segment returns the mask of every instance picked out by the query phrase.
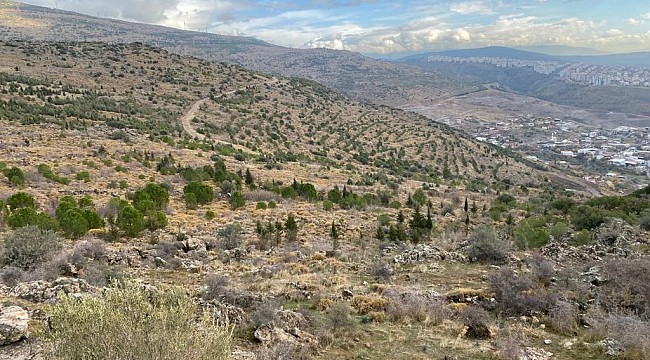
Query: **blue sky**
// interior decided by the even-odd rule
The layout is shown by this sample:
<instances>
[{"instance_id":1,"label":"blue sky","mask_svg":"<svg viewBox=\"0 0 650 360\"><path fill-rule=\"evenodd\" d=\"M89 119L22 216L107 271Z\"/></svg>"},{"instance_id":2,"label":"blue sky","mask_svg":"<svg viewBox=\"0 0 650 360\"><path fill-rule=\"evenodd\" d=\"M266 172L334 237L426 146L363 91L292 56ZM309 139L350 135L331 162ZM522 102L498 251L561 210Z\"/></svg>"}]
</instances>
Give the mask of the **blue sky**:
<instances>
[{"instance_id":1,"label":"blue sky","mask_svg":"<svg viewBox=\"0 0 650 360\"><path fill-rule=\"evenodd\" d=\"M610 52L650 51L650 0L478 0L456 1L434 0L424 1L344 0L309 0L295 1L273 0L25 0L33 4L60 8L95 15L216 33L252 36L279 45L301 48L323 47L386 55L446 49L478 47L494 45L509 46L564 45L587 47Z\"/></svg>"}]
</instances>

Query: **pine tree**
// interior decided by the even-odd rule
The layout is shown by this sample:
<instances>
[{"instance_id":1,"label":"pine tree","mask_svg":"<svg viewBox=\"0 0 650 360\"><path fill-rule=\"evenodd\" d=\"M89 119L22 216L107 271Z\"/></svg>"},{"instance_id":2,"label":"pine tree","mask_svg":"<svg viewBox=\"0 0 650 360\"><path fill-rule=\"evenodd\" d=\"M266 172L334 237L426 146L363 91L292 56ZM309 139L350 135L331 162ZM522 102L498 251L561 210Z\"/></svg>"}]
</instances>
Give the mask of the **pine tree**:
<instances>
[{"instance_id":1,"label":"pine tree","mask_svg":"<svg viewBox=\"0 0 650 360\"><path fill-rule=\"evenodd\" d=\"M296 241L297 237L298 226L294 216L292 213L289 213L284 225L286 239L291 242Z\"/></svg>"},{"instance_id":2,"label":"pine tree","mask_svg":"<svg viewBox=\"0 0 650 360\"><path fill-rule=\"evenodd\" d=\"M339 246L338 237L339 239L339 231L334 221L332 221L330 233L331 238L332 236L333 246L333 250L338 250Z\"/></svg>"},{"instance_id":3,"label":"pine tree","mask_svg":"<svg viewBox=\"0 0 650 360\"><path fill-rule=\"evenodd\" d=\"M469 208L468 207L468 200L466 196L464 206L464 210L467 214Z\"/></svg>"}]
</instances>

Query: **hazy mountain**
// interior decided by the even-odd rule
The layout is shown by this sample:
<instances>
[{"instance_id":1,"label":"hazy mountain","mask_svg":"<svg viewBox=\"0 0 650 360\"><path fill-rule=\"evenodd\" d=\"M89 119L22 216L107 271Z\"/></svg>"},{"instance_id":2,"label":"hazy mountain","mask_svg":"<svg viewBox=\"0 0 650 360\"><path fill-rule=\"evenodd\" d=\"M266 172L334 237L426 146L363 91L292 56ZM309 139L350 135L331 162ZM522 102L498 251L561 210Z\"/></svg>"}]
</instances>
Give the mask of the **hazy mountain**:
<instances>
[{"instance_id":1,"label":"hazy mountain","mask_svg":"<svg viewBox=\"0 0 650 360\"><path fill-rule=\"evenodd\" d=\"M460 90L463 86L439 74L404 65L376 60L357 53L324 49L294 49L277 46L252 38L187 31L159 26L93 17L76 13L12 2L1 2L0 8L3 12L5 21L0 22L0 39L14 39L60 41L94 41L112 43L142 42L180 54L193 56L204 59L237 64L261 72L312 79L355 98L395 106L414 100L428 101Z\"/></svg>"},{"instance_id":2,"label":"hazy mountain","mask_svg":"<svg viewBox=\"0 0 650 360\"><path fill-rule=\"evenodd\" d=\"M650 68L650 52L637 52L635 53L613 54L594 56L576 56L562 57L562 59L571 62L581 62L599 65L631 66L632 67L646 67Z\"/></svg>"},{"instance_id":3,"label":"hazy mountain","mask_svg":"<svg viewBox=\"0 0 650 360\"><path fill-rule=\"evenodd\" d=\"M597 50L585 47L576 47L560 45L542 45L538 46L531 46L513 47L519 50L539 53L548 55L553 56L579 56L604 55L612 53Z\"/></svg>"},{"instance_id":4,"label":"hazy mountain","mask_svg":"<svg viewBox=\"0 0 650 360\"><path fill-rule=\"evenodd\" d=\"M533 52L514 49L506 47L493 46L489 47L470 49L452 50L436 52L430 52L408 56L400 59L400 61L409 63L415 60L428 58L430 56L441 55L439 56L462 57L496 57L517 59L539 61L551 61L558 60L557 58L552 56Z\"/></svg>"}]
</instances>

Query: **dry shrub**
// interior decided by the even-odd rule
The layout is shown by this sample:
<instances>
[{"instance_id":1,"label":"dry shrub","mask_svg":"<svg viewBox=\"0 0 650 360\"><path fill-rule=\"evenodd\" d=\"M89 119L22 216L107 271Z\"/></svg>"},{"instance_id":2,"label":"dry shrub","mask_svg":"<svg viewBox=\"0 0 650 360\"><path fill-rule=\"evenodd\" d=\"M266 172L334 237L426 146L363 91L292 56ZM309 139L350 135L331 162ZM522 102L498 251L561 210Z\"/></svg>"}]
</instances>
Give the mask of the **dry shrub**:
<instances>
[{"instance_id":1,"label":"dry shrub","mask_svg":"<svg viewBox=\"0 0 650 360\"><path fill-rule=\"evenodd\" d=\"M369 270L370 275L379 281L383 281L385 283L390 282L394 272L392 268L388 262L382 261L378 261L371 264Z\"/></svg>"},{"instance_id":2,"label":"dry shrub","mask_svg":"<svg viewBox=\"0 0 650 360\"><path fill-rule=\"evenodd\" d=\"M624 349L623 358L629 360L645 360L650 358L650 323L646 318L645 320L635 315L625 314L610 314L605 320L608 336L618 341Z\"/></svg>"},{"instance_id":3,"label":"dry shrub","mask_svg":"<svg viewBox=\"0 0 650 360\"><path fill-rule=\"evenodd\" d=\"M351 309L348 303L343 301L337 301L331 305L325 314L322 324L322 330L324 330L326 334L333 334L348 333L354 331L356 328L356 321L351 315Z\"/></svg>"},{"instance_id":4,"label":"dry shrub","mask_svg":"<svg viewBox=\"0 0 650 360\"><path fill-rule=\"evenodd\" d=\"M231 334L230 327L215 323L213 314L206 313L197 321L196 315L198 310L193 300L180 288L169 288L157 291L153 294L134 282L126 282L119 285L115 282L112 287L93 297L79 298L73 295L65 296L51 308L49 322L51 329L49 335L53 344L51 355L56 359L94 359L98 360L129 359L153 360L162 359L172 360L201 359L209 360L226 359L230 358Z\"/></svg>"},{"instance_id":5,"label":"dry shrub","mask_svg":"<svg viewBox=\"0 0 650 360\"><path fill-rule=\"evenodd\" d=\"M310 348L307 346L291 343L283 342L281 343L275 344L270 347L265 347L260 349L255 352L255 359L260 360L276 360L280 359L285 360L308 360L311 356Z\"/></svg>"},{"instance_id":6,"label":"dry shrub","mask_svg":"<svg viewBox=\"0 0 650 360\"><path fill-rule=\"evenodd\" d=\"M533 312L547 312L552 305L556 303L556 295L552 292L545 288L535 285L529 276L516 274L511 268L503 268L490 276L490 284L489 289L494 295L497 302L497 308L502 312L513 315L527 315Z\"/></svg>"},{"instance_id":7,"label":"dry shrub","mask_svg":"<svg viewBox=\"0 0 650 360\"><path fill-rule=\"evenodd\" d=\"M497 350L500 359L505 360L520 360L524 354L524 347L523 342L521 336L519 332L511 331L509 330L507 335L498 341L497 342Z\"/></svg>"},{"instance_id":8,"label":"dry shrub","mask_svg":"<svg viewBox=\"0 0 650 360\"><path fill-rule=\"evenodd\" d=\"M439 299L432 299L424 295L407 293L409 294L394 295L390 296L390 301L387 308L388 315L392 321L399 322L405 322L414 321L429 325L436 325L451 317L451 311L445 302Z\"/></svg>"},{"instance_id":9,"label":"dry shrub","mask_svg":"<svg viewBox=\"0 0 650 360\"><path fill-rule=\"evenodd\" d=\"M228 279L222 275L216 274L210 274L206 276L204 281L205 289L204 297L207 299L216 299L223 295L227 292L227 287L229 283Z\"/></svg>"},{"instance_id":10,"label":"dry shrub","mask_svg":"<svg viewBox=\"0 0 650 360\"><path fill-rule=\"evenodd\" d=\"M388 304L388 299L382 296L371 295L369 296L361 295L357 295L352 298L352 306L356 309L359 314L367 314L370 312L374 312L385 311Z\"/></svg>"},{"instance_id":11,"label":"dry shrub","mask_svg":"<svg viewBox=\"0 0 650 360\"><path fill-rule=\"evenodd\" d=\"M250 318L251 324L254 329L258 329L259 327L272 324L277 323L279 319L277 313L280 308L280 306L277 301L273 300L267 300L260 305L257 309L250 314Z\"/></svg>"},{"instance_id":12,"label":"dry shrub","mask_svg":"<svg viewBox=\"0 0 650 360\"><path fill-rule=\"evenodd\" d=\"M460 317L467 329L466 335L468 338L479 339L488 339L491 335L488 325L490 321L490 316L488 312L477 306L469 306L461 313Z\"/></svg>"},{"instance_id":13,"label":"dry shrub","mask_svg":"<svg viewBox=\"0 0 650 360\"><path fill-rule=\"evenodd\" d=\"M572 335L577 331L578 323L578 312L576 307L565 301L558 301L556 305L551 308L548 313L547 322L551 329L560 334L567 335Z\"/></svg>"},{"instance_id":14,"label":"dry shrub","mask_svg":"<svg viewBox=\"0 0 650 360\"><path fill-rule=\"evenodd\" d=\"M534 281L538 282L546 286L550 285L555 274L554 264L545 257L538 253L536 253L527 260L528 265L530 268Z\"/></svg>"},{"instance_id":15,"label":"dry shrub","mask_svg":"<svg viewBox=\"0 0 650 360\"><path fill-rule=\"evenodd\" d=\"M280 196L273 192L265 190L251 190L253 191L248 191L244 193L245 199L250 202L268 202L270 201L279 202L283 199Z\"/></svg>"},{"instance_id":16,"label":"dry shrub","mask_svg":"<svg viewBox=\"0 0 650 360\"><path fill-rule=\"evenodd\" d=\"M326 298L321 298L317 301L316 306L316 308L319 310L323 311L328 309L334 302L332 299Z\"/></svg>"},{"instance_id":17,"label":"dry shrub","mask_svg":"<svg viewBox=\"0 0 650 360\"><path fill-rule=\"evenodd\" d=\"M377 323L381 323L385 321L386 319L386 313L383 311L378 312L372 311L368 313L368 319L369 321Z\"/></svg>"},{"instance_id":18,"label":"dry shrub","mask_svg":"<svg viewBox=\"0 0 650 360\"><path fill-rule=\"evenodd\" d=\"M604 264L603 269L603 275L607 280L604 285L598 288L599 302L609 311L614 311L621 309L627 312L633 312L643 315L650 315L650 257L641 257L636 259L618 259L610 261Z\"/></svg>"}]
</instances>

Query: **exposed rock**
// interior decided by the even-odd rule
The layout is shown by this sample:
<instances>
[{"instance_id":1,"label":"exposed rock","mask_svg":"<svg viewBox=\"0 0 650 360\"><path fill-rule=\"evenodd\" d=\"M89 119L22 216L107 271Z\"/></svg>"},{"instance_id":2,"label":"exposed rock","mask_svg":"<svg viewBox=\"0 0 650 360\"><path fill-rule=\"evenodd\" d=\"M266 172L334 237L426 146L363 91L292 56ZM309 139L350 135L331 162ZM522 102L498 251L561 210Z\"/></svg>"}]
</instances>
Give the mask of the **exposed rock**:
<instances>
[{"instance_id":1,"label":"exposed rock","mask_svg":"<svg viewBox=\"0 0 650 360\"><path fill-rule=\"evenodd\" d=\"M468 260L464 255L454 252L449 252L428 244L419 244L414 247L405 250L394 258L394 262L402 264L423 262L426 261L434 261L447 260L464 262Z\"/></svg>"},{"instance_id":2,"label":"exposed rock","mask_svg":"<svg viewBox=\"0 0 650 360\"><path fill-rule=\"evenodd\" d=\"M10 306L0 309L0 345L7 345L18 341L28 336L28 331L29 315L27 311L17 306Z\"/></svg>"},{"instance_id":3,"label":"exposed rock","mask_svg":"<svg viewBox=\"0 0 650 360\"><path fill-rule=\"evenodd\" d=\"M592 260L599 261L606 256L614 256L627 257L632 254L632 245L645 242L645 238L640 231L623 220L616 218L608 218L605 222L591 232L592 243L580 246L572 246L568 244L569 239L565 238L550 243L541 249L542 254L559 262L569 259L573 260L588 261Z\"/></svg>"},{"instance_id":4,"label":"exposed rock","mask_svg":"<svg viewBox=\"0 0 650 360\"><path fill-rule=\"evenodd\" d=\"M603 339L600 343L603 347L605 350L605 354L608 356L617 357L623 354L624 350L624 349L620 343L616 340L609 338Z\"/></svg>"},{"instance_id":5,"label":"exposed rock","mask_svg":"<svg viewBox=\"0 0 650 360\"><path fill-rule=\"evenodd\" d=\"M605 245L614 246L625 247L632 244L644 242L645 240L643 235L638 228L632 226L622 219L614 218L608 218L606 221L593 231L592 238L596 243Z\"/></svg>"},{"instance_id":6,"label":"exposed rock","mask_svg":"<svg viewBox=\"0 0 650 360\"><path fill-rule=\"evenodd\" d=\"M520 360L546 360L550 359L553 355L553 353L552 353L540 348L526 347L523 352L522 357L521 355Z\"/></svg>"},{"instance_id":7,"label":"exposed rock","mask_svg":"<svg viewBox=\"0 0 650 360\"><path fill-rule=\"evenodd\" d=\"M206 251L206 246L205 242L197 238L193 237L190 237L184 241L183 242L183 249L185 252L194 251Z\"/></svg>"},{"instance_id":8,"label":"exposed rock","mask_svg":"<svg viewBox=\"0 0 650 360\"><path fill-rule=\"evenodd\" d=\"M46 359L45 353L43 350L44 346L42 342L38 340L27 339L25 340L8 345L0 346L0 360L41 360Z\"/></svg>"},{"instance_id":9,"label":"exposed rock","mask_svg":"<svg viewBox=\"0 0 650 360\"><path fill-rule=\"evenodd\" d=\"M584 281L591 284L595 286L600 286L606 283L607 279L602 275L601 274L602 269L598 266L594 266L589 269L585 272L581 274L580 275Z\"/></svg>"},{"instance_id":10,"label":"exposed rock","mask_svg":"<svg viewBox=\"0 0 650 360\"><path fill-rule=\"evenodd\" d=\"M69 278L64 277L56 279L52 282L43 281L43 280L31 282L21 283L17 285L7 295L28 300L34 302L54 302L60 293L67 294L73 294L92 293L96 291L96 288L90 285L84 279Z\"/></svg>"},{"instance_id":11,"label":"exposed rock","mask_svg":"<svg viewBox=\"0 0 650 360\"><path fill-rule=\"evenodd\" d=\"M232 305L212 300L201 304L211 311L213 312L215 320L226 323L225 322L233 324L244 324L247 320L247 316L245 311L239 307Z\"/></svg>"},{"instance_id":12,"label":"exposed rock","mask_svg":"<svg viewBox=\"0 0 650 360\"><path fill-rule=\"evenodd\" d=\"M269 325L265 325L255 330L254 335L255 339L256 339L263 344L275 344L285 342L297 342L292 335L280 328Z\"/></svg>"},{"instance_id":13,"label":"exposed rock","mask_svg":"<svg viewBox=\"0 0 650 360\"><path fill-rule=\"evenodd\" d=\"M288 310L279 310L276 314L278 321L277 327L278 326L288 331L292 329L305 327L308 323L305 317L301 314L297 312Z\"/></svg>"}]
</instances>

